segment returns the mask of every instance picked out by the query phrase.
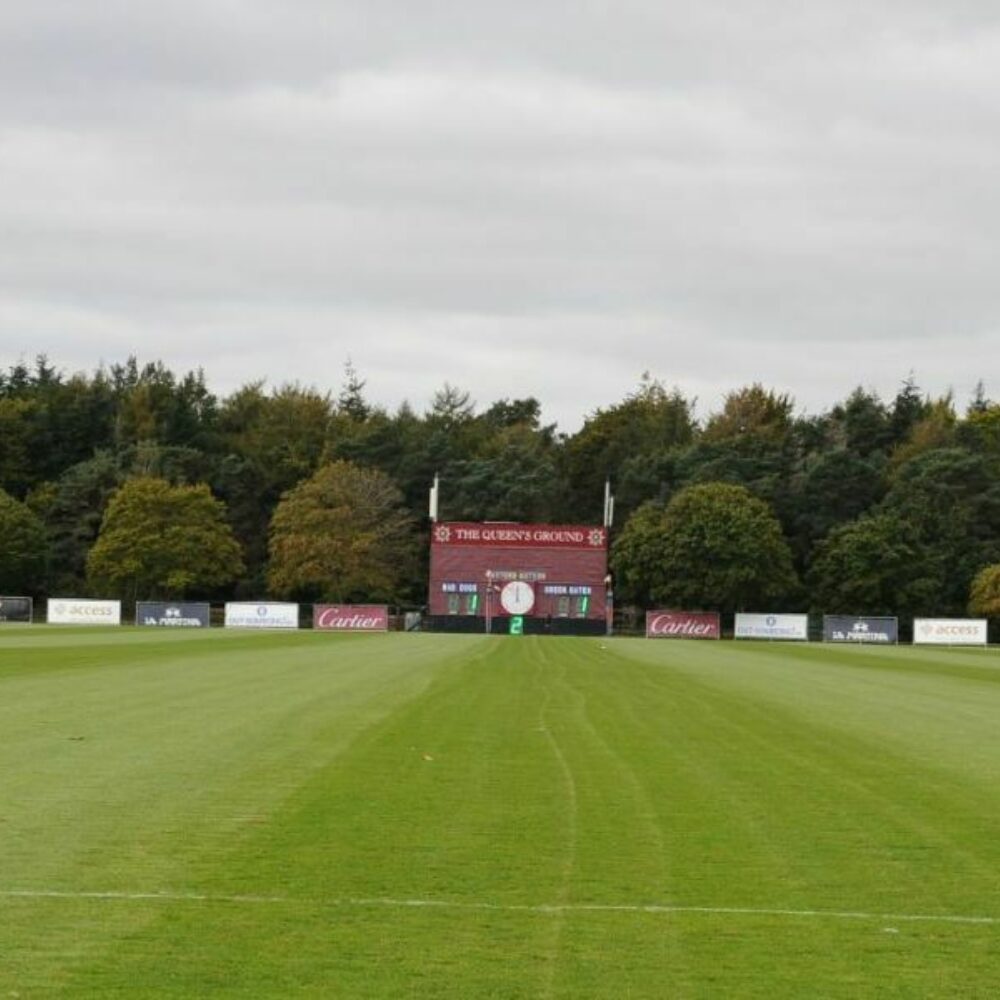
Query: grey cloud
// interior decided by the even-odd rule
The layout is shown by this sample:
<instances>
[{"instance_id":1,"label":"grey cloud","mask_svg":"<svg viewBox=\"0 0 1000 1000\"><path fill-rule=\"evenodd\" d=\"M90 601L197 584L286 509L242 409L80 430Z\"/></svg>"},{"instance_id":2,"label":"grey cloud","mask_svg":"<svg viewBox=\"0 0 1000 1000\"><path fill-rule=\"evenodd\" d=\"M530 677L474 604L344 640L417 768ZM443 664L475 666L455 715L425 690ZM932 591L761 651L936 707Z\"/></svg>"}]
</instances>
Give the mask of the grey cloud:
<instances>
[{"instance_id":1,"label":"grey cloud","mask_svg":"<svg viewBox=\"0 0 1000 1000\"><path fill-rule=\"evenodd\" d=\"M860 382L889 393L912 368L929 391L970 389L997 341L998 104L1000 25L986 4L872 3L536 4L269 3L206 0L161 6L46 4L0 11L0 364L40 351L73 368L132 351L179 365L203 364L213 385L226 389L252 377L338 380L345 356L352 354L377 400L422 402L445 380L468 387L480 401L532 392L566 428L626 392L646 368L700 399L703 413L729 389L757 378L791 393L810 410L828 405Z\"/></svg>"}]
</instances>

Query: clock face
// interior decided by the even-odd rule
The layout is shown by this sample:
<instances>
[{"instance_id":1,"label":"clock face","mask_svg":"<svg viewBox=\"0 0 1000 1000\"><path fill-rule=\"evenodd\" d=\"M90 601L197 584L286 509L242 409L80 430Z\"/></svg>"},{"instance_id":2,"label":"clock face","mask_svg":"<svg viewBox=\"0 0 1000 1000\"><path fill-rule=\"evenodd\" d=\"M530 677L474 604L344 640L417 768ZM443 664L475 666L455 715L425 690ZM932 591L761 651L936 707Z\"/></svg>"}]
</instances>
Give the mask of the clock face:
<instances>
[{"instance_id":1,"label":"clock face","mask_svg":"<svg viewBox=\"0 0 1000 1000\"><path fill-rule=\"evenodd\" d=\"M500 593L500 602L503 609L511 615L521 615L526 614L533 608L535 597L533 588L529 583L522 581L511 581L504 586Z\"/></svg>"}]
</instances>

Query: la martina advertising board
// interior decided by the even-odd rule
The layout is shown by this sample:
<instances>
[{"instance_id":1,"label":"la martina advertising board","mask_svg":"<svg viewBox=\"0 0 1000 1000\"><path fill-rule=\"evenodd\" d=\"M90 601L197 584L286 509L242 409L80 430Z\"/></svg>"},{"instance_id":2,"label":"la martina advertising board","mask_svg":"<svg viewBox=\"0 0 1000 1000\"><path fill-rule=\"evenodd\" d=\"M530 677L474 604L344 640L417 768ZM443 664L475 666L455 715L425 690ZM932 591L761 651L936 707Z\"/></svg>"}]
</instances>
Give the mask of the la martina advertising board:
<instances>
[{"instance_id":1,"label":"la martina advertising board","mask_svg":"<svg viewBox=\"0 0 1000 1000\"><path fill-rule=\"evenodd\" d=\"M31 597L11 596L0 596L0 623L6 622L15 623L28 623L32 621L33 602Z\"/></svg>"},{"instance_id":2,"label":"la martina advertising board","mask_svg":"<svg viewBox=\"0 0 1000 1000\"><path fill-rule=\"evenodd\" d=\"M898 642L898 623L896 617L823 616L823 638L825 642L858 643L891 644Z\"/></svg>"},{"instance_id":3,"label":"la martina advertising board","mask_svg":"<svg viewBox=\"0 0 1000 1000\"><path fill-rule=\"evenodd\" d=\"M135 620L137 625L161 627L195 627L208 628L210 623L210 607L208 603L148 602L139 602L136 606Z\"/></svg>"}]
</instances>

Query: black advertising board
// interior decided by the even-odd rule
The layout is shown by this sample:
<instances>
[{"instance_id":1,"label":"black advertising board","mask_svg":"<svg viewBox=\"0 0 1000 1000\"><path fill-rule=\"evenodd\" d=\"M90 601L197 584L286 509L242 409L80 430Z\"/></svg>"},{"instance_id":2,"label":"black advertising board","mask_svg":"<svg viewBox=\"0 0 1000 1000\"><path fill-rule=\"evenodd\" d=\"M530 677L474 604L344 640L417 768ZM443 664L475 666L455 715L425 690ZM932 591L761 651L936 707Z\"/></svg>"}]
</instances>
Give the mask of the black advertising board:
<instances>
[{"instance_id":1,"label":"black advertising board","mask_svg":"<svg viewBox=\"0 0 1000 1000\"><path fill-rule=\"evenodd\" d=\"M829 616L823 618L823 641L828 642L888 644L896 643L898 639L898 620L894 617Z\"/></svg>"},{"instance_id":2,"label":"black advertising board","mask_svg":"<svg viewBox=\"0 0 1000 1000\"><path fill-rule=\"evenodd\" d=\"M30 623L32 619L32 598L19 596L0 596L0 622Z\"/></svg>"},{"instance_id":3,"label":"black advertising board","mask_svg":"<svg viewBox=\"0 0 1000 1000\"><path fill-rule=\"evenodd\" d=\"M210 607L208 603L156 602L139 602L136 606L135 621L137 625L171 627L210 627Z\"/></svg>"}]
</instances>

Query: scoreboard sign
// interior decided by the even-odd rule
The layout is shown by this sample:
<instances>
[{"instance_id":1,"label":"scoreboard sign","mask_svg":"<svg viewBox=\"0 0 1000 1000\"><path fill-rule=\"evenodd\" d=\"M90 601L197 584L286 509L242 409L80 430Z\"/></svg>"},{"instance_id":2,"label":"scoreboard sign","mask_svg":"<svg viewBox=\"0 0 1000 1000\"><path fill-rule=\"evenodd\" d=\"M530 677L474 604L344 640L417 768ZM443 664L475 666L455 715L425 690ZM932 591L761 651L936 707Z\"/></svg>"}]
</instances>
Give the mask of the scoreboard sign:
<instances>
[{"instance_id":1,"label":"scoreboard sign","mask_svg":"<svg viewBox=\"0 0 1000 1000\"><path fill-rule=\"evenodd\" d=\"M608 540L607 531L604 527L571 525L534 525L495 523L443 522L435 525L432 534L432 545L507 548L553 548L595 550L606 550Z\"/></svg>"},{"instance_id":2,"label":"scoreboard sign","mask_svg":"<svg viewBox=\"0 0 1000 1000\"><path fill-rule=\"evenodd\" d=\"M453 522L433 523L430 535L428 616L437 627L458 630L476 629L475 619L523 616L525 632L531 632L539 623L562 619L593 627L604 622L610 581L608 574L608 529L601 525L504 522Z\"/></svg>"}]
</instances>

